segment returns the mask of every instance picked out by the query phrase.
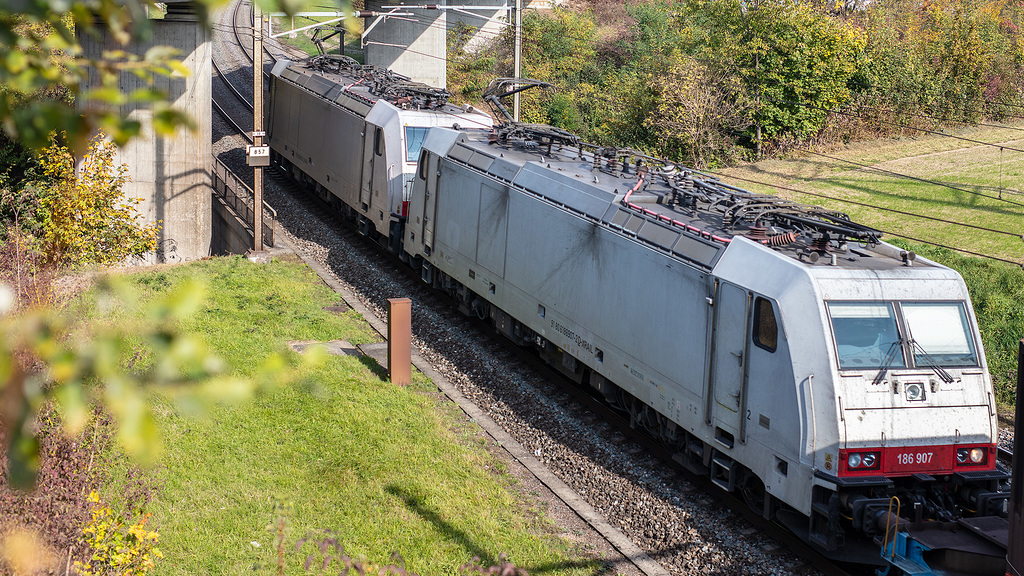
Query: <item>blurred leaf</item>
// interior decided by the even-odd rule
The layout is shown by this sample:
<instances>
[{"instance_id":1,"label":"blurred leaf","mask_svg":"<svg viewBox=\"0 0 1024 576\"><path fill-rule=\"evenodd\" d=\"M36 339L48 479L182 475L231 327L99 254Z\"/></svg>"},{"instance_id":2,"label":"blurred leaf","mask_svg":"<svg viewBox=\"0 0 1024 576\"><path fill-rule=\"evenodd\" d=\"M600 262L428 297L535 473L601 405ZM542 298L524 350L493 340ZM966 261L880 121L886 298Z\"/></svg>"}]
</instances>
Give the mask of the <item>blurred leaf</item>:
<instances>
[{"instance_id":1,"label":"blurred leaf","mask_svg":"<svg viewBox=\"0 0 1024 576\"><path fill-rule=\"evenodd\" d=\"M79 434L88 422L91 414L89 403L80 384L75 383L58 386L53 395L62 414L65 431L72 436Z\"/></svg>"},{"instance_id":2,"label":"blurred leaf","mask_svg":"<svg viewBox=\"0 0 1024 576\"><path fill-rule=\"evenodd\" d=\"M5 58L5 65L8 71L15 74L18 74L25 70L28 63L28 59L24 53L16 50L13 50L8 52Z\"/></svg>"},{"instance_id":3,"label":"blurred leaf","mask_svg":"<svg viewBox=\"0 0 1024 576\"><path fill-rule=\"evenodd\" d=\"M178 56L181 51L171 46L163 45L158 45L147 50L144 56L144 60L151 63L162 63Z\"/></svg>"},{"instance_id":4,"label":"blurred leaf","mask_svg":"<svg viewBox=\"0 0 1024 576\"><path fill-rule=\"evenodd\" d=\"M181 318L189 316L197 312L206 299L206 289L202 284L194 280L190 280L183 283L172 292L168 296L165 301L169 314L172 318Z\"/></svg>"},{"instance_id":5,"label":"blurred leaf","mask_svg":"<svg viewBox=\"0 0 1024 576\"><path fill-rule=\"evenodd\" d=\"M187 77L191 75L190 69L179 61L170 61L165 63L173 72L180 76Z\"/></svg>"},{"instance_id":6,"label":"blurred leaf","mask_svg":"<svg viewBox=\"0 0 1024 576\"><path fill-rule=\"evenodd\" d=\"M194 130L196 126L193 120L186 114L179 110L158 104L154 106L153 122L154 128L159 134L166 135L173 135L177 128L185 128L189 130Z\"/></svg>"},{"instance_id":7,"label":"blurred leaf","mask_svg":"<svg viewBox=\"0 0 1024 576\"><path fill-rule=\"evenodd\" d=\"M33 435L24 433L23 427L19 426L14 431L11 443L8 447L8 481L13 488L26 491L34 488L39 467L39 446L37 438Z\"/></svg>"},{"instance_id":8,"label":"blurred leaf","mask_svg":"<svg viewBox=\"0 0 1024 576\"><path fill-rule=\"evenodd\" d=\"M149 103L151 104L166 99L167 95L165 91L151 88L142 88L133 91L129 96L129 99L134 102Z\"/></svg>"},{"instance_id":9,"label":"blurred leaf","mask_svg":"<svg viewBox=\"0 0 1024 576\"><path fill-rule=\"evenodd\" d=\"M87 91L82 94L82 99L88 101L97 101L116 106L124 103L126 99L124 93L115 87L102 87L96 89Z\"/></svg>"}]
</instances>

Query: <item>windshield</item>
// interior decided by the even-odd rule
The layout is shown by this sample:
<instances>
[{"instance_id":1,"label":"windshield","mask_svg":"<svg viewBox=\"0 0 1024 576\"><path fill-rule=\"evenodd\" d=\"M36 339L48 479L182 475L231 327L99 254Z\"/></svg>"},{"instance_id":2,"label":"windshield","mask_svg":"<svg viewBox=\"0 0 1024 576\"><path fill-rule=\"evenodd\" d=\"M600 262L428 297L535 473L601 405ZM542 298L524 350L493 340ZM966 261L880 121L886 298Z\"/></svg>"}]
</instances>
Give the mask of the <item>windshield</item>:
<instances>
[{"instance_id":1,"label":"windshield","mask_svg":"<svg viewBox=\"0 0 1024 576\"><path fill-rule=\"evenodd\" d=\"M908 328L909 336L914 342L915 364L925 366L931 365L942 366L977 366L978 361L970 333L966 314L963 305L959 303L902 303L901 308Z\"/></svg>"},{"instance_id":2,"label":"windshield","mask_svg":"<svg viewBox=\"0 0 1024 576\"><path fill-rule=\"evenodd\" d=\"M879 368L885 366L891 368L906 367L899 336L895 314L891 305L886 303L842 303L834 302L828 304L838 355L840 369Z\"/></svg>"},{"instance_id":3,"label":"windshield","mask_svg":"<svg viewBox=\"0 0 1024 576\"><path fill-rule=\"evenodd\" d=\"M406 162L414 162L418 160L425 137L430 127L422 127L406 126L405 130L407 157Z\"/></svg>"}]
</instances>

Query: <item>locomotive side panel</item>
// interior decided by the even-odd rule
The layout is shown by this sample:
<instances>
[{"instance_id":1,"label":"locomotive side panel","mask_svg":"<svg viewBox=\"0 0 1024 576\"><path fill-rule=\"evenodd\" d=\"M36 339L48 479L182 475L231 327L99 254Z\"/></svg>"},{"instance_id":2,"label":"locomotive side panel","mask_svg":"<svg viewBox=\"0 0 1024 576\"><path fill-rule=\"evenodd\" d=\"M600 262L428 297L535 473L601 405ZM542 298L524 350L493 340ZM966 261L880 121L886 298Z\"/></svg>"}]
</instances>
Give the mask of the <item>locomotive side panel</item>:
<instances>
[{"instance_id":1,"label":"locomotive side panel","mask_svg":"<svg viewBox=\"0 0 1024 576\"><path fill-rule=\"evenodd\" d=\"M364 119L349 112L272 75L274 92L268 126L269 143L279 155L347 204L357 206L357 190L362 167L359 151L362 147Z\"/></svg>"},{"instance_id":2,"label":"locomotive side panel","mask_svg":"<svg viewBox=\"0 0 1024 576\"><path fill-rule=\"evenodd\" d=\"M708 276L522 191L512 189L503 195L504 185L483 174L442 159L437 189L436 240L430 260L433 264L591 368L692 430L698 426L704 382ZM672 294L670 298L648 303L649 294ZM414 192L413 206L419 206L422 186ZM497 258L504 250L504 281ZM485 247L486 257L480 258L480 247Z\"/></svg>"},{"instance_id":3,"label":"locomotive side panel","mask_svg":"<svg viewBox=\"0 0 1024 576\"><path fill-rule=\"evenodd\" d=\"M356 206L360 173L362 169L360 154L363 142L364 121L347 110L331 107L328 122L323 125L331 127L326 136L324 149L318 151L324 158L328 179L322 183L336 196L350 206Z\"/></svg>"},{"instance_id":4,"label":"locomotive side panel","mask_svg":"<svg viewBox=\"0 0 1024 576\"><path fill-rule=\"evenodd\" d=\"M564 318L564 326L551 319L536 331L591 365L594 369L631 391L634 395L671 416L683 410L703 394L708 285L707 276L595 224L523 193L512 193L509 204L508 251L506 261L507 278L522 292L533 295L553 313ZM612 350L603 350L603 362L595 361L594 334L603 336Z\"/></svg>"},{"instance_id":5,"label":"locomotive side panel","mask_svg":"<svg viewBox=\"0 0 1024 576\"><path fill-rule=\"evenodd\" d=\"M505 276L505 266L508 223L509 196L510 192L507 186L494 182L483 182L480 189L479 229L486 232L479 235L477 246L477 261L484 267L501 278Z\"/></svg>"},{"instance_id":6,"label":"locomotive side panel","mask_svg":"<svg viewBox=\"0 0 1024 576\"><path fill-rule=\"evenodd\" d=\"M772 353L749 342L746 301L757 302L758 295L737 287L743 306L734 343L736 350L725 349L723 361L750 369L749 399L745 396L706 390L713 286L710 276L524 191L508 187L479 172L442 158L436 191L437 242L427 260L489 302L507 312L542 337L731 458L744 463L764 481L767 491L806 514L810 505L803 496L809 489L813 472L803 459L800 444L810 431L804 429L790 364L790 349L780 327ZM504 247L504 276L492 264L483 265L482 246ZM414 221L424 201L425 182L420 182L412 198ZM717 428L733 432L736 442L732 447L715 442ZM743 365L735 354L746 347ZM426 159L432 170L433 154Z\"/></svg>"},{"instance_id":7,"label":"locomotive side panel","mask_svg":"<svg viewBox=\"0 0 1024 576\"><path fill-rule=\"evenodd\" d=\"M481 180L477 175L461 170L452 170L449 163L443 163L438 181L437 206L437 224L435 228L436 250L439 257L449 263L453 263L454 252L460 255L469 263L476 264L479 233L478 222L480 206ZM454 277L461 278L463 273ZM484 236L489 236L489 230Z\"/></svg>"}]
</instances>

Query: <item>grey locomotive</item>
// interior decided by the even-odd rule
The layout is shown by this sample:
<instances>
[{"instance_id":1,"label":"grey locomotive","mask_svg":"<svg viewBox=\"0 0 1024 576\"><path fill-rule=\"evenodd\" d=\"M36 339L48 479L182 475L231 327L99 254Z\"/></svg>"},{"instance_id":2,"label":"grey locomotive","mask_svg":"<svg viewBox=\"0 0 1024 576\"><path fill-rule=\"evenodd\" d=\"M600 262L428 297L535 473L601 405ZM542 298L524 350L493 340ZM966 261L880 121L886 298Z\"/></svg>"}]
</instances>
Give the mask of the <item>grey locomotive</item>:
<instances>
[{"instance_id":1,"label":"grey locomotive","mask_svg":"<svg viewBox=\"0 0 1024 576\"><path fill-rule=\"evenodd\" d=\"M277 162L366 229L378 234L431 285L452 295L464 312L489 321L514 343L531 347L566 376L593 389L647 431L675 449L678 461L729 491L739 491L751 506L826 550L841 556L887 530L890 522L1006 516L1006 474L996 469L997 414L976 320L964 282L955 271L881 241L881 234L839 213L744 191L700 172L630 151L590 146L558 128L513 122L494 96L498 128L477 111L427 99L383 106L380 84L365 91L352 80L327 82L317 74L278 64L271 101L270 141ZM413 138L408 130L414 126L434 126Z\"/></svg>"}]
</instances>

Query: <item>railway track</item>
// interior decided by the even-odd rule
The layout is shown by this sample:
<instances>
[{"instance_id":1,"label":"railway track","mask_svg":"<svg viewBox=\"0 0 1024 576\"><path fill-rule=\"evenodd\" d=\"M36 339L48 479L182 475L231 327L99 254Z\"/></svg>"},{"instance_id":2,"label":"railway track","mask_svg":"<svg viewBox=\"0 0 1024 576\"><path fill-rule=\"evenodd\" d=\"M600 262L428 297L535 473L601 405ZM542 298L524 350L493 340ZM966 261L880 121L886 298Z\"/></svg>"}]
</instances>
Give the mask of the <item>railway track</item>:
<instances>
[{"instance_id":1,"label":"railway track","mask_svg":"<svg viewBox=\"0 0 1024 576\"><path fill-rule=\"evenodd\" d=\"M845 569L820 557L804 543L752 513L744 502L713 488L701 478L689 477L653 442L622 424L621 416L595 402L585 391L569 386L535 358L523 351L496 346L486 334L491 329L461 316L438 294L426 288L397 261L380 259L381 249L338 220L320 201L296 189L289 180L273 172L267 184L267 200L279 211L281 229L294 246L321 262L379 316L385 315L387 297L411 297L414 302L414 333L423 355L475 402L627 535L674 574L806 574L811 573L846 574ZM223 155L230 166L234 160L240 173L251 177L238 150ZM224 108L252 106L240 93L229 98ZM228 110L221 111L243 136L247 130L230 120Z\"/></svg>"},{"instance_id":2,"label":"railway track","mask_svg":"<svg viewBox=\"0 0 1024 576\"><path fill-rule=\"evenodd\" d=\"M521 435L512 431L524 424L516 421L509 431L528 447L564 481L586 497L601 494L604 482L588 483L586 478L637 483L626 473L600 466L598 472L571 471L575 458L563 456L565 448L579 434L607 437L598 445L578 449L589 458L630 460L636 475L645 481L660 484L667 502L693 500L701 508L718 516L716 520L729 522L741 537L757 541L766 562L776 568L787 566L792 568L778 573L847 575L848 571L813 553L809 547L781 532L781 528L762 522L746 505L724 493L716 493L705 479L689 475L650 439L630 429L626 420L559 375L535 356L508 343L496 345L492 328L483 322L460 315L447 296L427 288L412 270L390 259L385 249L361 236L354 227L335 215L323 202L305 192L276 170L271 181L282 189L315 220L366 260L378 261L402 296L411 297L414 302L414 331L419 349L452 380L492 379L494 370L527 373L530 386L543 387L544 393L503 390L485 400L481 407L493 414L496 405L509 406L515 412L533 410L530 406L538 398L560 417L548 418L544 410L530 418L534 423L564 421L553 430L539 429ZM663 562L669 555L671 538L656 529L679 529L667 518L639 530L643 536L637 543L653 557ZM623 525L633 523L642 524L640 511L630 512L627 498L590 502L603 511L612 524ZM452 345L451 332L459 332L459 342L469 340L487 352L465 354L457 361L475 365L468 369L445 370L455 354L451 350L438 351L431 341L440 341L444 349ZM369 295L360 281L355 290L380 318L386 314L379 297ZM325 263L345 281L352 279L342 263L328 255ZM416 321L425 313L442 319L443 327L426 327ZM754 562L748 567L727 570L731 573L766 573L749 568L758 565ZM503 425L524 418L498 415L495 419ZM468 396L479 403L482 391L468 391ZM727 509L735 506L743 521L731 516ZM648 504L641 498L638 507L649 511ZM793 548L804 549L797 557L792 554ZM660 543L645 546L643 540ZM647 491L634 485L634 491ZM674 573L691 573L686 569ZM673 495L677 491L686 498Z\"/></svg>"}]
</instances>

